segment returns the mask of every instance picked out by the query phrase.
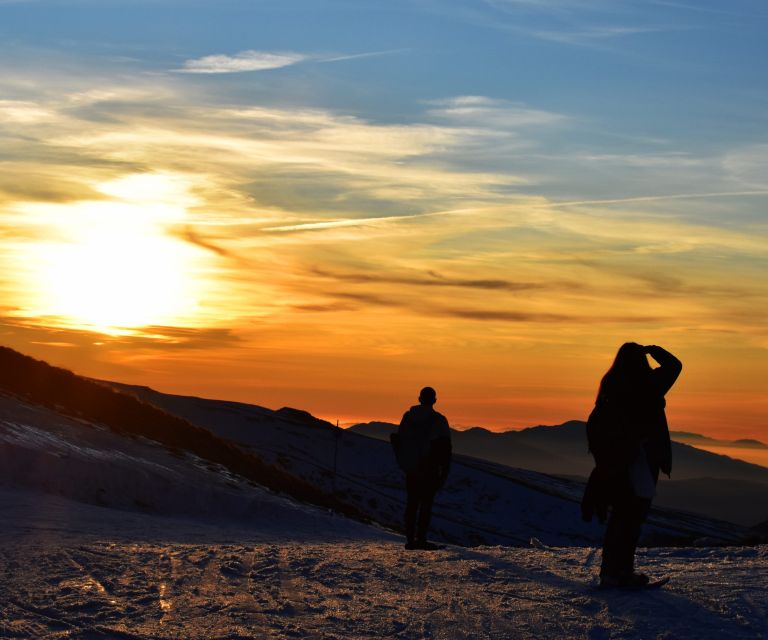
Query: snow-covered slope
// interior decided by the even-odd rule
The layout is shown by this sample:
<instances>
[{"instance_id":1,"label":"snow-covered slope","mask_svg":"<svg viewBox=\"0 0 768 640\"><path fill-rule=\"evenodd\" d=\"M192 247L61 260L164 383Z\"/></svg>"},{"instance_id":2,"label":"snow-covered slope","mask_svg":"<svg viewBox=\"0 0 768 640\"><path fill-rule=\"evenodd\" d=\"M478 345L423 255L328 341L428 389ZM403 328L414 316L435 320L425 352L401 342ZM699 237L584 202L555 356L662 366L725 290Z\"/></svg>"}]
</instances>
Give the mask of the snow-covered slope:
<instances>
[{"instance_id":1,"label":"snow-covered slope","mask_svg":"<svg viewBox=\"0 0 768 640\"><path fill-rule=\"evenodd\" d=\"M283 410L276 412L253 405L163 394L147 388L116 385L119 389L137 394L141 398L196 425L207 428L220 437L232 440L270 462L328 492L387 526L400 528L404 503L403 477L396 465L389 444L335 427L301 412ZM433 530L437 538L461 544L526 545L532 536L552 545L596 544L603 535L602 525L581 522L579 506L582 490L579 483L457 455L447 484L438 495L433 513ZM654 511L644 533L645 543L689 543L698 538L738 541L744 538L745 530L733 525L687 514Z\"/></svg>"},{"instance_id":2,"label":"snow-covered slope","mask_svg":"<svg viewBox=\"0 0 768 640\"><path fill-rule=\"evenodd\" d=\"M110 523L120 522L120 512L144 513L157 517L180 517L224 527L230 526L289 535L291 531L328 526L328 511L309 506L271 492L232 473L228 469L183 452L174 452L150 440L117 434L103 426L67 417L43 407L30 404L0 392L0 486L7 501L2 505L4 518L31 519L30 528L56 528L90 513L78 530L84 531L101 521L105 524L96 529L105 534ZM361 531L370 529L343 518L345 525L333 524L336 529ZM67 516L63 522L40 525L56 514ZM112 531L119 534L124 524L120 524ZM96 507L102 507L98 517L94 516ZM82 503L94 507L85 511Z\"/></svg>"}]
</instances>

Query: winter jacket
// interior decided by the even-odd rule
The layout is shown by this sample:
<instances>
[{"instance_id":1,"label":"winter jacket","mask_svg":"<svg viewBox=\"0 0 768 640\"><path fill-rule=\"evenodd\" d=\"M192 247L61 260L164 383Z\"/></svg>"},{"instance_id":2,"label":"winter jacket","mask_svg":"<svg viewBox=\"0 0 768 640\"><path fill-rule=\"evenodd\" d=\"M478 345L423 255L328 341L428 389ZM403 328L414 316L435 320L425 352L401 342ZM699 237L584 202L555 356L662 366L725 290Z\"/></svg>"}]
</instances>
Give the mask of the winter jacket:
<instances>
[{"instance_id":1,"label":"winter jacket","mask_svg":"<svg viewBox=\"0 0 768 640\"><path fill-rule=\"evenodd\" d=\"M447 476L452 451L451 444L450 429L446 418L430 406L421 404L411 407L403 416L397 434L397 442L396 453L398 464L407 473L412 473L426 469L434 469L443 477Z\"/></svg>"},{"instance_id":2,"label":"winter jacket","mask_svg":"<svg viewBox=\"0 0 768 640\"><path fill-rule=\"evenodd\" d=\"M582 518L589 522L595 514L602 523L606 519L608 508L618 496L631 495L629 468L644 447L652 476L657 479L659 470L670 476L672 467L671 444L665 412L665 395L680 374L682 365L676 357L657 346L651 355L659 363L659 367L649 372L648 380L640 387L627 390L608 384L602 389L587 423L587 431L590 451L593 455L596 465L589 478L582 502Z\"/></svg>"}]
</instances>

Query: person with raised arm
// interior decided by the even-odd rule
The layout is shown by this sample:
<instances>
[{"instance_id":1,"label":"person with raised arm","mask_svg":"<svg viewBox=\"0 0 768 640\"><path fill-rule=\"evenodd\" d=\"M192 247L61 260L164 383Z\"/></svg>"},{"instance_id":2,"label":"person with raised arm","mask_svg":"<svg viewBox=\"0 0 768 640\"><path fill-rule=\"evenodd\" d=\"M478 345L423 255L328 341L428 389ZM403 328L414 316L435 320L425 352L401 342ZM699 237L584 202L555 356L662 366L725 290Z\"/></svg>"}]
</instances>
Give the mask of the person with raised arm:
<instances>
[{"instance_id":1,"label":"person with raised arm","mask_svg":"<svg viewBox=\"0 0 768 640\"><path fill-rule=\"evenodd\" d=\"M588 444L596 465L590 476L582 503L582 517L588 521L596 514L601 522L608 521L603 547L600 583L601 587L643 588L649 584L648 576L634 571L634 558L642 526L649 512L660 471L670 476L672 468L671 442L665 412L665 396L677 379L682 369L682 363L668 351L657 345L645 346L630 342L620 346L613 363L601 381L595 405L587 424ZM660 366L654 368L648 361L648 355Z\"/></svg>"}]
</instances>

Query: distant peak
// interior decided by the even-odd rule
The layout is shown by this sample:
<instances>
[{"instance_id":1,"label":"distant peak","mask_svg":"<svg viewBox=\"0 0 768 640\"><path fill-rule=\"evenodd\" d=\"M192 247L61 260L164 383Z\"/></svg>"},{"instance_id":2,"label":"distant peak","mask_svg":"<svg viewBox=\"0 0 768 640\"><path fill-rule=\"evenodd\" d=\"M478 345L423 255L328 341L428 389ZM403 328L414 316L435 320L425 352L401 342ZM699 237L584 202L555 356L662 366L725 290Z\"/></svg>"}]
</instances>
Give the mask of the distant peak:
<instances>
[{"instance_id":1,"label":"distant peak","mask_svg":"<svg viewBox=\"0 0 768 640\"><path fill-rule=\"evenodd\" d=\"M740 439L733 441L733 444L740 445L748 446L763 447L768 448L768 445L760 441L755 439L751 439L747 438L748 439Z\"/></svg>"},{"instance_id":2,"label":"distant peak","mask_svg":"<svg viewBox=\"0 0 768 640\"><path fill-rule=\"evenodd\" d=\"M672 437L701 440L709 439L708 437L698 433L683 431L671 431L670 436Z\"/></svg>"},{"instance_id":3,"label":"distant peak","mask_svg":"<svg viewBox=\"0 0 768 640\"><path fill-rule=\"evenodd\" d=\"M581 420L571 420L557 425L539 425L525 428L518 430L521 432L540 431L564 429L571 429L582 428L586 423Z\"/></svg>"},{"instance_id":4,"label":"distant peak","mask_svg":"<svg viewBox=\"0 0 768 640\"><path fill-rule=\"evenodd\" d=\"M274 412L275 414L287 420L304 424L325 428L334 428L334 424L316 417L306 411L289 407L283 407Z\"/></svg>"},{"instance_id":5,"label":"distant peak","mask_svg":"<svg viewBox=\"0 0 768 640\"><path fill-rule=\"evenodd\" d=\"M464 429L462 429L462 432L467 433L492 433L490 430L479 426L474 426Z\"/></svg>"}]
</instances>

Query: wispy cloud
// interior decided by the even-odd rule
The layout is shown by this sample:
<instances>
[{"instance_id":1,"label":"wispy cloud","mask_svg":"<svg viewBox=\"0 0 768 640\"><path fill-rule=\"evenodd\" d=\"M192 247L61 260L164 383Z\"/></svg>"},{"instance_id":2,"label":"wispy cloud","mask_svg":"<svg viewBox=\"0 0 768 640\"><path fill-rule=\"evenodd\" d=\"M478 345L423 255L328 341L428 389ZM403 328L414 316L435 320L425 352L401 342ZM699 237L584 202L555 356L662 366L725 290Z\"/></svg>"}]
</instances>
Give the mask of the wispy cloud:
<instances>
[{"instance_id":1,"label":"wispy cloud","mask_svg":"<svg viewBox=\"0 0 768 640\"><path fill-rule=\"evenodd\" d=\"M173 235L184 241L211 252L222 257L233 258L236 256L232 252L214 241L210 239L203 237L200 233L195 230L193 226L188 224L178 228L172 228L168 231Z\"/></svg>"},{"instance_id":2,"label":"wispy cloud","mask_svg":"<svg viewBox=\"0 0 768 640\"><path fill-rule=\"evenodd\" d=\"M565 123L570 119L562 114L528 107L522 104L491 98L486 96L466 95L437 100L432 102L433 107L428 111L429 115L468 126L514 129L550 126Z\"/></svg>"},{"instance_id":3,"label":"wispy cloud","mask_svg":"<svg viewBox=\"0 0 768 640\"><path fill-rule=\"evenodd\" d=\"M716 6L706 6L702 4L695 4L671 1L669 0L651 0L651 4L675 9L679 9L692 12L719 15L724 15L738 17L750 17L759 16L763 17L767 14L763 12L738 11L736 6L730 7Z\"/></svg>"},{"instance_id":4,"label":"wispy cloud","mask_svg":"<svg viewBox=\"0 0 768 640\"><path fill-rule=\"evenodd\" d=\"M565 44L581 46L592 46L622 37L672 30L668 27L657 27L625 26L617 25L615 26L600 26L571 29L543 30L532 30L530 34L540 39Z\"/></svg>"},{"instance_id":5,"label":"wispy cloud","mask_svg":"<svg viewBox=\"0 0 768 640\"><path fill-rule=\"evenodd\" d=\"M113 344L122 342L137 346L144 344L153 348L168 349L206 349L231 346L239 344L243 342L242 338L232 328L196 328L165 326L147 326L135 335L119 336L111 339Z\"/></svg>"},{"instance_id":6,"label":"wispy cloud","mask_svg":"<svg viewBox=\"0 0 768 640\"><path fill-rule=\"evenodd\" d=\"M616 314L600 315L591 315L587 313L560 313L529 310L501 308L488 305L484 307L469 303L460 306L426 297L405 297L383 296L378 294L342 291L329 291L322 294L338 302L321 302L293 306L296 310L312 313L344 312L371 305L375 306L395 308L425 316L454 318L467 321L524 324L588 324L597 322L615 324L642 324L662 322L671 320L668 316L651 315L641 313L621 315ZM359 303L351 308L347 303L338 300Z\"/></svg>"},{"instance_id":7,"label":"wispy cloud","mask_svg":"<svg viewBox=\"0 0 768 640\"><path fill-rule=\"evenodd\" d=\"M548 205L553 208L562 207L594 205L605 205L650 202L678 200L690 200L716 198L715 199L750 196L759 196L768 195L768 190L751 190L747 191L709 192L694 193L652 195L607 199L582 200L568 201L553 201Z\"/></svg>"},{"instance_id":8,"label":"wispy cloud","mask_svg":"<svg viewBox=\"0 0 768 640\"><path fill-rule=\"evenodd\" d=\"M339 62L351 60L385 56L405 53L412 50L408 48L401 48L399 49L394 49L353 54L345 54L326 56L328 57L316 56L317 62L322 62L326 63L335 62Z\"/></svg>"},{"instance_id":9,"label":"wispy cloud","mask_svg":"<svg viewBox=\"0 0 768 640\"><path fill-rule=\"evenodd\" d=\"M184 177L185 215L162 229L203 259L197 277L215 283L201 308L201 325L218 327L222 317L235 328L279 324L287 343L300 334L310 313L333 313L339 331L376 340L377 326L391 317L416 336L427 318L462 336L480 322L496 331L540 336L541 324L585 335L591 326L650 324L663 315L671 325L713 322L724 306L734 313L743 311L724 294L723 261L737 256L742 263L764 254L765 240L732 222L732 229L685 222L677 211L698 215L705 203L765 192L740 183L699 179L712 190L604 198L546 198L531 176L532 149L545 137L580 124L571 116L486 96L460 95L426 103L424 112L409 122L392 124L313 107L280 108L248 103L200 104L185 77L164 78L158 87L83 87L0 104L12 117L0 123L0 133L7 141L23 133L23 140L4 149L7 162L0 186L7 216L0 227L0 236L10 250L33 243L49 231L18 218L26 211L13 203L35 201L66 203L65 211L108 198L100 187L105 181L151 170ZM550 182L557 182L577 164L623 187L585 193L627 193L626 180L644 171L642 184L661 189L658 177L717 170L756 184L763 147L739 151L726 165L714 160L701 165L694 153L617 154L582 147L578 152L540 160ZM227 345L226 334L175 335L157 329L155 341L172 344ZM0 296L8 300L20 299L17 263L7 260L1 265ZM664 313L654 313L626 292L638 289L664 299ZM652 280L649 276L662 260L675 278ZM478 171L471 162L487 152L495 171ZM507 139L528 141L527 150L499 147ZM755 286L750 304L757 309L765 294Z\"/></svg>"},{"instance_id":10,"label":"wispy cloud","mask_svg":"<svg viewBox=\"0 0 768 640\"><path fill-rule=\"evenodd\" d=\"M541 12L563 12L588 11L596 11L600 7L604 7L606 3L601 0L483 0L486 4L498 10L507 11L523 9Z\"/></svg>"},{"instance_id":11,"label":"wispy cloud","mask_svg":"<svg viewBox=\"0 0 768 640\"><path fill-rule=\"evenodd\" d=\"M233 328L199 327L201 328L156 325L143 327L139 330L115 335L99 335L97 344L101 346L114 347L124 345L135 347L145 346L160 350L195 349L204 349L230 346L242 343L242 339ZM47 326L31 319L22 319L0 312L0 338L5 334L23 336L25 342L61 347L65 346L81 348L94 345L95 334L89 330L80 329L59 324L60 319L50 318L51 325Z\"/></svg>"},{"instance_id":12,"label":"wispy cloud","mask_svg":"<svg viewBox=\"0 0 768 640\"><path fill-rule=\"evenodd\" d=\"M182 67L174 71L179 73L198 74L223 74L262 71L287 67L304 62L332 63L398 54L410 49L392 49L386 50L347 54L324 55L320 54L310 54L287 51L269 52L271 51L247 50L234 54L213 54L185 61Z\"/></svg>"},{"instance_id":13,"label":"wispy cloud","mask_svg":"<svg viewBox=\"0 0 768 640\"><path fill-rule=\"evenodd\" d=\"M483 0L484 10L465 11L465 18L484 27L546 42L607 52L633 57L638 56L626 47L618 47L616 43L635 36L692 29L694 25L682 25L679 20L660 21L658 15L648 14L639 3L624 3L598 0ZM643 60L647 56L647 52L643 52Z\"/></svg>"},{"instance_id":14,"label":"wispy cloud","mask_svg":"<svg viewBox=\"0 0 768 640\"><path fill-rule=\"evenodd\" d=\"M643 324L669 321L668 317L644 315L607 315L591 316L586 314L578 315L513 311L492 309L462 308L439 308L433 309L436 313L469 320L521 323L574 323L587 324L597 322L615 324Z\"/></svg>"},{"instance_id":15,"label":"wispy cloud","mask_svg":"<svg viewBox=\"0 0 768 640\"><path fill-rule=\"evenodd\" d=\"M429 271L423 276L405 276L358 273L343 273L327 271L321 268L313 268L311 274L339 281L354 283L378 283L411 285L419 287L446 287L515 292L548 288L550 285L534 282L519 282L501 279L470 279L446 277L434 271Z\"/></svg>"},{"instance_id":16,"label":"wispy cloud","mask_svg":"<svg viewBox=\"0 0 768 640\"><path fill-rule=\"evenodd\" d=\"M186 61L182 68L175 70L180 73L203 74L220 74L259 71L274 69L290 66L306 60L307 56L303 54L294 52L269 52L253 50L246 50L233 55L219 54L210 55Z\"/></svg>"},{"instance_id":17,"label":"wispy cloud","mask_svg":"<svg viewBox=\"0 0 768 640\"><path fill-rule=\"evenodd\" d=\"M361 218L332 220L320 222L291 224L285 225L264 227L261 231L268 232L280 232L284 233L291 232L316 231L349 227L372 226L395 221L403 221L411 218L414 216L379 216L381 217Z\"/></svg>"},{"instance_id":18,"label":"wispy cloud","mask_svg":"<svg viewBox=\"0 0 768 640\"><path fill-rule=\"evenodd\" d=\"M742 185L759 188L768 188L768 144L764 143L745 146L727 153L723 160L723 165L726 171L737 181Z\"/></svg>"}]
</instances>

